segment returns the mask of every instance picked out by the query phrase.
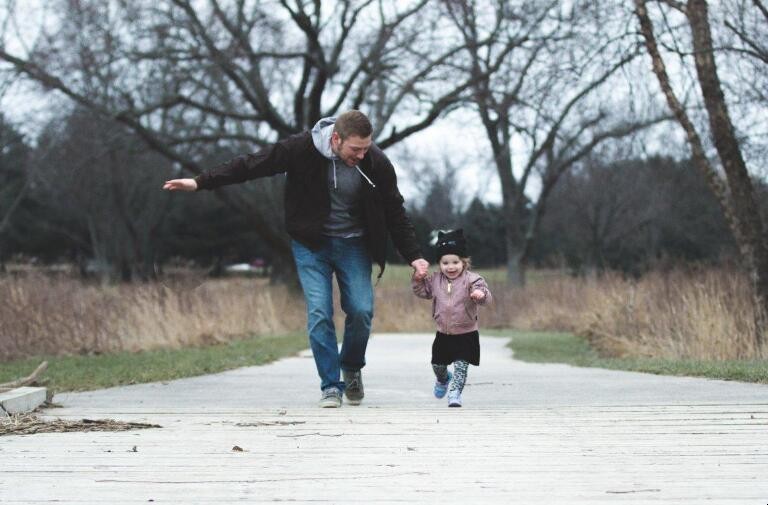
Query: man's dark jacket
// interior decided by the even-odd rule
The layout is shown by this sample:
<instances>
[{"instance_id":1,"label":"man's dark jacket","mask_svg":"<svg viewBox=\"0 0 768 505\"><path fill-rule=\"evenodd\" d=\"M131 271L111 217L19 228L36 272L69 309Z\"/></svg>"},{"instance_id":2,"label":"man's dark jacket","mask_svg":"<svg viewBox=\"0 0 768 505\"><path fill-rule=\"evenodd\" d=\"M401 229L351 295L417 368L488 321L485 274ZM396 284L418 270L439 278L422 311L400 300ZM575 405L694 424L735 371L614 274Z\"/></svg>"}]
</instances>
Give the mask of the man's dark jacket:
<instances>
[{"instance_id":1,"label":"man's dark jacket","mask_svg":"<svg viewBox=\"0 0 768 505\"><path fill-rule=\"evenodd\" d=\"M324 240L323 230L331 209L327 170L330 162L315 148L310 131L288 137L256 153L240 156L210 171L195 177L199 190L207 190L256 178L286 173L287 179L285 190L285 218L286 230L291 237L311 249L316 250L321 246ZM398 189L395 171L390 161L378 147L372 144L359 166L362 171L372 182L363 181L362 197L363 223L367 246L373 260L384 270L387 244L387 231L391 236L395 247L408 262L423 257L411 223L405 212L403 198Z\"/></svg>"}]
</instances>

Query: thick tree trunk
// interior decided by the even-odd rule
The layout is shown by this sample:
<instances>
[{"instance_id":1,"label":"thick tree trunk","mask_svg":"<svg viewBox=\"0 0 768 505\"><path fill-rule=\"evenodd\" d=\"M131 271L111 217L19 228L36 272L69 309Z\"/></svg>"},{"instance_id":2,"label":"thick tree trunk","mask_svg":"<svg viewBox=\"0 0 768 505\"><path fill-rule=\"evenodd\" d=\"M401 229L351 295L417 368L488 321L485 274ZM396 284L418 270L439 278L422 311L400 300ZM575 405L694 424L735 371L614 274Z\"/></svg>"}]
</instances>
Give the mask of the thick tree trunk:
<instances>
[{"instance_id":1,"label":"thick tree trunk","mask_svg":"<svg viewBox=\"0 0 768 505\"><path fill-rule=\"evenodd\" d=\"M690 0L683 10L688 18L692 29L696 68L710 123L711 133L726 174L727 184L715 171L706 156L702 141L688 115L672 89L666 69L658 47L646 6L646 0L635 0L636 12L647 49L653 61L653 69L670 107L685 131L691 148L694 163L704 175L710 188L716 196L736 242L752 283L756 317L755 345L760 353L768 330L768 246L766 246L764 228L755 202L754 193L727 108L717 72L712 46L706 0Z\"/></svg>"},{"instance_id":2,"label":"thick tree trunk","mask_svg":"<svg viewBox=\"0 0 768 505\"><path fill-rule=\"evenodd\" d=\"M757 345L762 346L768 329L768 247L766 243L764 226L756 202L754 190L729 113L717 71L713 50L706 0L689 0L686 11L691 25L697 75L707 111L713 140L727 178L734 213L737 218L741 240L737 243L750 274L757 312Z\"/></svg>"},{"instance_id":3,"label":"thick tree trunk","mask_svg":"<svg viewBox=\"0 0 768 505\"><path fill-rule=\"evenodd\" d=\"M491 142L492 146L496 168L501 182L503 215L505 223L505 235L506 265L507 269L506 282L508 288L517 287L524 287L526 281L524 260L525 252L525 241L523 232L521 205L519 201L520 195L518 189L518 184L513 175L511 156L509 146L509 139L504 139L508 142L502 145ZM490 139L498 138L496 127L486 119L485 123Z\"/></svg>"},{"instance_id":4,"label":"thick tree trunk","mask_svg":"<svg viewBox=\"0 0 768 505\"><path fill-rule=\"evenodd\" d=\"M506 280L508 288L517 287L525 287L526 281L524 257L525 255L525 245L521 231L521 214L513 208L513 210L507 210L505 232L507 263L507 273Z\"/></svg>"}]
</instances>

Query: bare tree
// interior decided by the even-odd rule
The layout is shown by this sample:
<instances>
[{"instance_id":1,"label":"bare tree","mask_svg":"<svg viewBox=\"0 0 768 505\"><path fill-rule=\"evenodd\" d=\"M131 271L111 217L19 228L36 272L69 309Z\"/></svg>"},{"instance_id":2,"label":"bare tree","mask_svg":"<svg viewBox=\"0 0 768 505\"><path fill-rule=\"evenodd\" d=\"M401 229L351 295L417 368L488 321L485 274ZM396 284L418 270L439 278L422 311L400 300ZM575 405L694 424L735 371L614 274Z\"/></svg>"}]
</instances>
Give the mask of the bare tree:
<instances>
[{"instance_id":1,"label":"bare tree","mask_svg":"<svg viewBox=\"0 0 768 505\"><path fill-rule=\"evenodd\" d=\"M742 123L746 123L745 118L752 124L739 124L737 129L750 134L740 134L739 138L742 151L748 165L752 164L753 170L760 170L755 175L768 176L768 169L760 166L768 154L768 132L764 121L765 109L768 104L768 4L762 0L727 0L717 4L717 17L710 22L715 40L714 48L718 54L720 68L718 73L722 80L724 94L729 97L729 105L732 118L742 118Z\"/></svg>"},{"instance_id":2,"label":"bare tree","mask_svg":"<svg viewBox=\"0 0 768 505\"><path fill-rule=\"evenodd\" d=\"M138 0L134 2L77 1L55 0L49 13L54 19L24 53L11 51L7 43L0 44L0 60L10 64L21 75L131 129L151 148L193 175L204 170L199 161L214 149L241 152L307 128L321 118L351 107L368 110L377 128L376 141L384 149L425 128L458 103L462 93L471 85L470 77L455 79L452 64L461 48L445 41L446 23L427 0L404 2L345 0L330 4L305 0L270 2L257 0L192 2L188 0ZM233 208L248 214L257 233L280 256L290 255L286 237L256 204L246 188L218 190L218 195ZM21 7L9 0L4 3L8 18L0 21L5 27Z\"/></svg>"},{"instance_id":3,"label":"bare tree","mask_svg":"<svg viewBox=\"0 0 768 505\"><path fill-rule=\"evenodd\" d=\"M0 115L0 272L5 271L5 262L8 251L5 245L5 239L14 217L29 193L31 177L25 163L28 157L28 149L21 134Z\"/></svg>"},{"instance_id":4,"label":"bare tree","mask_svg":"<svg viewBox=\"0 0 768 505\"><path fill-rule=\"evenodd\" d=\"M724 26L736 38L736 42L723 48L727 50L753 60L760 65L768 65L768 41L766 37L768 29L768 6L762 0L737 0L727 13L731 17L724 19Z\"/></svg>"},{"instance_id":5,"label":"bare tree","mask_svg":"<svg viewBox=\"0 0 768 505\"><path fill-rule=\"evenodd\" d=\"M455 227L457 219L457 184L456 169L450 160L445 159L443 163L444 168L442 176L435 171L423 170L427 175L422 174L422 184L425 197L420 210L423 217L428 220L433 229L449 229Z\"/></svg>"},{"instance_id":6,"label":"bare tree","mask_svg":"<svg viewBox=\"0 0 768 505\"><path fill-rule=\"evenodd\" d=\"M49 227L75 245L78 251L86 252L94 261L95 273L106 281L154 278L157 256L158 234L172 201L170 195L151 190L170 173L169 163L154 152L142 149L141 143L127 128L83 109L77 109L67 117L54 119L41 137L30 165L35 167L33 199L49 211L39 219L51 222L35 223L36 226ZM82 256L80 265L84 273L86 258Z\"/></svg>"},{"instance_id":7,"label":"bare tree","mask_svg":"<svg viewBox=\"0 0 768 505\"><path fill-rule=\"evenodd\" d=\"M663 1L666 6L683 14L690 30L696 76L707 115L709 126L709 135L715 147L725 178L721 177L707 156L702 137L690 117L685 107L675 93L661 53L646 0L635 0L636 12L647 51L652 60L654 72L670 108L683 128L691 148L694 162L706 179L709 186L717 198L732 232L752 282L756 313L756 328L755 341L758 349L762 347L768 327L768 245L766 241L766 230L756 203L754 190L724 95L717 69L708 14L708 3L703 0L690 0L686 3L671 0Z\"/></svg>"},{"instance_id":8,"label":"bare tree","mask_svg":"<svg viewBox=\"0 0 768 505\"><path fill-rule=\"evenodd\" d=\"M603 142L623 137L657 123L665 118L625 119L614 104L605 105L605 98L595 99L595 95L606 87L613 76L638 54L636 46L621 43L621 32L616 39L603 40L594 34L596 22L587 8L578 1L567 7L557 0L544 3L489 1L483 2L445 1L446 10L462 34L468 59L464 70L473 77L471 103L477 110L490 143L494 163L501 182L503 207L506 223L507 280L510 285L525 285L525 264L535 238L548 196L562 175ZM527 193L534 177L542 183L538 198L532 203Z\"/></svg>"},{"instance_id":9,"label":"bare tree","mask_svg":"<svg viewBox=\"0 0 768 505\"><path fill-rule=\"evenodd\" d=\"M653 247L653 238L646 231L665 209L660 205L661 201L659 183L653 184L638 180L648 176L635 167L619 166L604 166L591 160L582 173L568 181L568 190L564 196L565 211L573 220L565 222L583 230L584 236L578 238L586 250L585 266L588 271L595 269L595 274L609 267L607 251L618 250L622 257L628 253L624 249L633 246L633 242L641 242L649 249Z\"/></svg>"},{"instance_id":10,"label":"bare tree","mask_svg":"<svg viewBox=\"0 0 768 505\"><path fill-rule=\"evenodd\" d=\"M559 256L581 273L599 274L607 268L640 275L650 268L664 268L682 261L713 261L724 259L730 250L726 227L716 203L696 170L687 160L677 162L668 157L636 158L598 150L576 168L565 175L550 195L550 208L542 222L542 244L537 244L536 252Z\"/></svg>"}]
</instances>

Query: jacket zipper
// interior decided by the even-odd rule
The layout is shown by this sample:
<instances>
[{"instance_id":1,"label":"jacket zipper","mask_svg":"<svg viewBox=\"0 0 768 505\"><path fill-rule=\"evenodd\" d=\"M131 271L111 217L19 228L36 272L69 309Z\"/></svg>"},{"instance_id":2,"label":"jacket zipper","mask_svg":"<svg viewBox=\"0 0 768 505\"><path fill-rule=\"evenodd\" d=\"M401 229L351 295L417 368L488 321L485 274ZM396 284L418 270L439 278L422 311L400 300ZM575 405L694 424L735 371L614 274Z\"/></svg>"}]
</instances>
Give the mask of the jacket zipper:
<instances>
[{"instance_id":1,"label":"jacket zipper","mask_svg":"<svg viewBox=\"0 0 768 505\"><path fill-rule=\"evenodd\" d=\"M448 323L446 329L448 334L450 334L451 323L451 319L450 315L452 311L452 281L448 279L447 292L449 297L448 304L449 309L448 312Z\"/></svg>"}]
</instances>

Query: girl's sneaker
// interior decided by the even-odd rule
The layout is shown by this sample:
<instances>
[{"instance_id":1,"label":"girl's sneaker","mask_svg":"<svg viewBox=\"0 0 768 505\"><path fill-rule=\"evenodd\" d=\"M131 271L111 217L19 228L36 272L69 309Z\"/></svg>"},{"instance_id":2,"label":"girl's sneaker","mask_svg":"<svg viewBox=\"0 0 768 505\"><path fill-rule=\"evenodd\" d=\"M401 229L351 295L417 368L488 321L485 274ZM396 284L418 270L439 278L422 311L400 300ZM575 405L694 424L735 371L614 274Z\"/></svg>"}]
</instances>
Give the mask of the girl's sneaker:
<instances>
[{"instance_id":1,"label":"girl's sneaker","mask_svg":"<svg viewBox=\"0 0 768 505\"><path fill-rule=\"evenodd\" d=\"M434 387L434 396L439 399L443 398L446 394L448 387L448 385L452 379L452 374L449 370L447 379L445 383L439 382L441 381L436 381Z\"/></svg>"},{"instance_id":2,"label":"girl's sneaker","mask_svg":"<svg viewBox=\"0 0 768 505\"><path fill-rule=\"evenodd\" d=\"M448 407L462 407L461 393L455 390L448 393Z\"/></svg>"}]
</instances>

